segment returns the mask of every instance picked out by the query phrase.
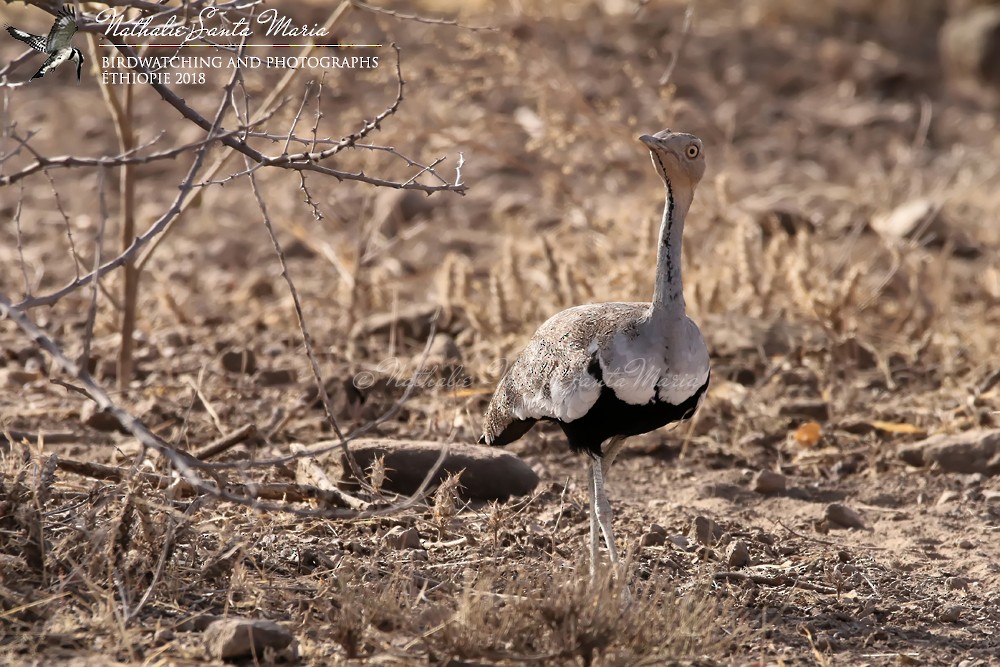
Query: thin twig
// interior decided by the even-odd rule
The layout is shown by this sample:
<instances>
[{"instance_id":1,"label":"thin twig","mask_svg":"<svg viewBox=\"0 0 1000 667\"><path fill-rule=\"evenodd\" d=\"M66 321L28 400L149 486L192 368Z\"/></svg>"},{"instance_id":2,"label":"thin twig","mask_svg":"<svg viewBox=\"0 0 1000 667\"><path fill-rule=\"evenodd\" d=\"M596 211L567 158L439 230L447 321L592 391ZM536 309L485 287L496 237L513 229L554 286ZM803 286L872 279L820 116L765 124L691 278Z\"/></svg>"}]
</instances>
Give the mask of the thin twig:
<instances>
[{"instance_id":1,"label":"thin twig","mask_svg":"<svg viewBox=\"0 0 1000 667\"><path fill-rule=\"evenodd\" d=\"M313 342L306 323L298 291L290 275L285 256L272 224L267 207L254 175L250 173L249 178L252 190L275 252L278 257L284 279L291 295L298 325L327 421L341 442L341 448L353 475L364 485L360 467L349 448L333 412L331 403L313 346Z\"/></svg>"},{"instance_id":2,"label":"thin twig","mask_svg":"<svg viewBox=\"0 0 1000 667\"><path fill-rule=\"evenodd\" d=\"M26 263L24 256L21 223L22 204L24 197L23 186L21 184L18 199L14 215L16 243L20 266L24 283L24 293L26 297L30 297L31 293L31 286Z\"/></svg>"},{"instance_id":3,"label":"thin twig","mask_svg":"<svg viewBox=\"0 0 1000 667\"><path fill-rule=\"evenodd\" d=\"M497 32L499 28L492 26L474 26L462 23L455 20L429 17L413 14L408 14L399 12L368 4L359 0L351 0L351 3L357 8L374 13L387 15L399 20L415 22L434 25L443 25L452 26L467 30L476 31L484 31Z\"/></svg>"},{"instance_id":4,"label":"thin twig","mask_svg":"<svg viewBox=\"0 0 1000 667\"><path fill-rule=\"evenodd\" d=\"M203 461L214 457L229 450L233 447L244 442L258 438L259 432L255 424L250 423L218 438L210 443L192 452L192 455L196 458Z\"/></svg>"},{"instance_id":5,"label":"thin twig","mask_svg":"<svg viewBox=\"0 0 1000 667\"><path fill-rule=\"evenodd\" d=\"M103 238L108 216L105 195L105 171L101 169L98 176L98 205L100 216L100 222L94 242L94 271L98 270L101 264L103 244ZM88 308L81 359L81 365L85 368L89 367L94 326L96 321L99 279L91 282L91 296Z\"/></svg>"},{"instance_id":6,"label":"thin twig","mask_svg":"<svg viewBox=\"0 0 1000 667\"><path fill-rule=\"evenodd\" d=\"M671 59L666 70L660 78L658 82L659 86L666 86L670 83L675 69L677 65L682 51L690 33L694 18L696 0L690 0L685 11L680 37L677 45L671 56Z\"/></svg>"}]
</instances>

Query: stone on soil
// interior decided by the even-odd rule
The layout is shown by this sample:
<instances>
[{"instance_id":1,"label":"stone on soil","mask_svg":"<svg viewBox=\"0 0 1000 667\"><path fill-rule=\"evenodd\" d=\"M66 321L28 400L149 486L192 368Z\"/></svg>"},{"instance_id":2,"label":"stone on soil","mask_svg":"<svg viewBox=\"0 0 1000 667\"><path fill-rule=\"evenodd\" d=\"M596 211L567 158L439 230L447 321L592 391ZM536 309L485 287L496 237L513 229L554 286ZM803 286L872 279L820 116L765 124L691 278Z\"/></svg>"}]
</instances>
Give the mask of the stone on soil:
<instances>
[{"instance_id":1,"label":"stone on soil","mask_svg":"<svg viewBox=\"0 0 1000 667\"><path fill-rule=\"evenodd\" d=\"M386 545L394 549L400 550L405 549L420 549L422 546L419 532L415 527L405 528L401 526L395 526L385 534L384 539Z\"/></svg>"},{"instance_id":2,"label":"stone on soil","mask_svg":"<svg viewBox=\"0 0 1000 667\"><path fill-rule=\"evenodd\" d=\"M786 490L787 483L785 475L768 470L762 470L755 474L751 482L751 489L756 492L762 494L781 493Z\"/></svg>"},{"instance_id":3,"label":"stone on soil","mask_svg":"<svg viewBox=\"0 0 1000 667\"><path fill-rule=\"evenodd\" d=\"M827 521L840 527L846 528L865 529L865 524L860 514L856 511L840 503L833 503L828 505L825 511L825 517Z\"/></svg>"},{"instance_id":4,"label":"stone on soil","mask_svg":"<svg viewBox=\"0 0 1000 667\"><path fill-rule=\"evenodd\" d=\"M656 546L661 546L665 544L666 540L665 534L658 532L648 531L640 537L639 543L641 547Z\"/></svg>"},{"instance_id":5,"label":"stone on soil","mask_svg":"<svg viewBox=\"0 0 1000 667\"><path fill-rule=\"evenodd\" d=\"M727 549L726 554L726 561L730 567L742 567L750 564L750 555L748 545L742 540L734 540Z\"/></svg>"},{"instance_id":6,"label":"stone on soil","mask_svg":"<svg viewBox=\"0 0 1000 667\"><path fill-rule=\"evenodd\" d=\"M257 367L255 355L253 351L248 349L232 349L225 352L220 359L221 364L226 371L232 373L240 373L250 375L256 372Z\"/></svg>"},{"instance_id":7,"label":"stone on soil","mask_svg":"<svg viewBox=\"0 0 1000 667\"><path fill-rule=\"evenodd\" d=\"M977 429L955 434L939 434L905 447L900 452L900 456L905 462L915 466L925 466L936 464L944 471L964 474L981 473L985 475L1000 475L1000 429Z\"/></svg>"},{"instance_id":8,"label":"stone on soil","mask_svg":"<svg viewBox=\"0 0 1000 667\"><path fill-rule=\"evenodd\" d=\"M260 656L266 648L281 650L290 645L294 639L293 634L277 623L269 620L229 618L215 621L204 630L204 639L210 653L214 658L227 659L255 655Z\"/></svg>"},{"instance_id":9,"label":"stone on soil","mask_svg":"<svg viewBox=\"0 0 1000 667\"><path fill-rule=\"evenodd\" d=\"M698 543L708 546L714 546L722 535L723 531L715 522L708 518L703 516L697 516L693 521L690 533Z\"/></svg>"},{"instance_id":10,"label":"stone on soil","mask_svg":"<svg viewBox=\"0 0 1000 667\"><path fill-rule=\"evenodd\" d=\"M461 473L459 493L464 499L495 500L525 495L534 490L539 480L537 474L520 458L506 451L485 446L453 443L431 483L440 483L447 475ZM376 457L383 456L386 473L384 488L399 493L409 494L415 491L435 464L444 445L439 442L377 439L360 439L350 443L350 448L362 470L368 469ZM349 464L342 458L343 470L350 471Z\"/></svg>"}]
</instances>

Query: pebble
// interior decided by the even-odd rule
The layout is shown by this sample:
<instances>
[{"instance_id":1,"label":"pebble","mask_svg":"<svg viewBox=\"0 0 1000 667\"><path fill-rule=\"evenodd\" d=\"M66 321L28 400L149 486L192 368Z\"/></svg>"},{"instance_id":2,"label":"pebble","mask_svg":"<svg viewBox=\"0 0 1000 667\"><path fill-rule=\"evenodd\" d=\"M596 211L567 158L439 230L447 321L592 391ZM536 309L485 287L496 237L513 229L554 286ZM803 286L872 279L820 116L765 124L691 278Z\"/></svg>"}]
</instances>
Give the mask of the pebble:
<instances>
[{"instance_id":1,"label":"pebble","mask_svg":"<svg viewBox=\"0 0 1000 667\"><path fill-rule=\"evenodd\" d=\"M90 428L103 432L126 432L121 424L115 416L109 412L97 408L95 404L88 402L83 405L80 414L80 419L82 423Z\"/></svg>"},{"instance_id":2,"label":"pebble","mask_svg":"<svg viewBox=\"0 0 1000 667\"><path fill-rule=\"evenodd\" d=\"M810 419L820 422L825 422L829 420L830 416L829 406L827 402L822 400L800 400L787 403L779 408L779 416L792 417Z\"/></svg>"},{"instance_id":3,"label":"pebble","mask_svg":"<svg viewBox=\"0 0 1000 667\"><path fill-rule=\"evenodd\" d=\"M749 549L746 543L742 540L737 539L730 544L726 552L726 561L730 567L742 567L750 564L750 556Z\"/></svg>"},{"instance_id":4,"label":"pebble","mask_svg":"<svg viewBox=\"0 0 1000 667\"><path fill-rule=\"evenodd\" d=\"M964 659L958 663L958 667L986 667L987 663L983 660L977 659Z\"/></svg>"},{"instance_id":5,"label":"pebble","mask_svg":"<svg viewBox=\"0 0 1000 667\"><path fill-rule=\"evenodd\" d=\"M293 369L272 369L261 371L258 375L257 379L260 385L264 387L269 387L293 384L297 382L297 372Z\"/></svg>"},{"instance_id":6,"label":"pebble","mask_svg":"<svg viewBox=\"0 0 1000 667\"><path fill-rule=\"evenodd\" d=\"M751 482L751 489L755 492L763 494L780 493L785 491L787 487L787 482L786 477L782 474L768 470L761 470L755 474Z\"/></svg>"},{"instance_id":7,"label":"pebble","mask_svg":"<svg viewBox=\"0 0 1000 667\"><path fill-rule=\"evenodd\" d=\"M964 608L956 605L943 608L938 615L938 621L949 623L955 623L959 621L964 610Z\"/></svg>"},{"instance_id":8,"label":"pebble","mask_svg":"<svg viewBox=\"0 0 1000 667\"><path fill-rule=\"evenodd\" d=\"M4 369L0 371L0 385L17 388L44 377L39 373L19 370L17 369Z\"/></svg>"},{"instance_id":9,"label":"pebble","mask_svg":"<svg viewBox=\"0 0 1000 667\"><path fill-rule=\"evenodd\" d=\"M691 545L690 540L684 535L677 534L679 535L673 535L668 538L669 542L680 549L685 550L689 549Z\"/></svg>"},{"instance_id":10,"label":"pebble","mask_svg":"<svg viewBox=\"0 0 1000 667\"><path fill-rule=\"evenodd\" d=\"M825 517L828 522L844 528L851 528L864 529L865 525L861 515L856 511L840 503L831 503L826 508L825 513Z\"/></svg>"},{"instance_id":11,"label":"pebble","mask_svg":"<svg viewBox=\"0 0 1000 667\"><path fill-rule=\"evenodd\" d=\"M256 372L257 368L255 355L252 350L235 348L237 349L231 349L222 354L220 361L223 368L227 371L233 373L241 373L250 375Z\"/></svg>"},{"instance_id":12,"label":"pebble","mask_svg":"<svg viewBox=\"0 0 1000 667\"><path fill-rule=\"evenodd\" d=\"M665 534L653 531L648 531L640 537L639 543L641 547L657 546L661 546L665 544L666 540Z\"/></svg>"},{"instance_id":13,"label":"pebble","mask_svg":"<svg viewBox=\"0 0 1000 667\"><path fill-rule=\"evenodd\" d=\"M722 534L722 530L715 522L708 518L703 516L697 516L693 521L690 533L698 543L708 546L716 544Z\"/></svg>"},{"instance_id":14,"label":"pebble","mask_svg":"<svg viewBox=\"0 0 1000 667\"><path fill-rule=\"evenodd\" d=\"M926 466L937 464L943 471L970 475L979 473L986 476L1000 475L1000 428L995 429L977 429L954 434L939 434L904 447L899 451L899 455L906 463L916 466Z\"/></svg>"},{"instance_id":15,"label":"pebble","mask_svg":"<svg viewBox=\"0 0 1000 667\"><path fill-rule=\"evenodd\" d=\"M957 576L953 576L946 579L946 584L949 589L954 590L964 590L968 588L969 580L963 577Z\"/></svg>"},{"instance_id":16,"label":"pebble","mask_svg":"<svg viewBox=\"0 0 1000 667\"><path fill-rule=\"evenodd\" d=\"M387 532L383 538L386 545L392 548L400 550L405 549L421 549L422 547L419 531L415 527L405 528L401 526L395 526Z\"/></svg>"},{"instance_id":17,"label":"pebble","mask_svg":"<svg viewBox=\"0 0 1000 667\"><path fill-rule=\"evenodd\" d=\"M938 499L936 503L938 506L947 504L956 501L960 498L960 493L951 490L942 492Z\"/></svg>"},{"instance_id":18,"label":"pebble","mask_svg":"<svg viewBox=\"0 0 1000 667\"><path fill-rule=\"evenodd\" d=\"M227 618L214 621L204 631L204 639L210 653L216 658L225 659L256 655L260 655L268 648L279 650L286 648L294 641L294 636L287 630L276 622L260 619Z\"/></svg>"},{"instance_id":19,"label":"pebble","mask_svg":"<svg viewBox=\"0 0 1000 667\"><path fill-rule=\"evenodd\" d=\"M958 542L958 546L963 549L969 550L975 548L975 544L971 541L967 539L962 539Z\"/></svg>"}]
</instances>

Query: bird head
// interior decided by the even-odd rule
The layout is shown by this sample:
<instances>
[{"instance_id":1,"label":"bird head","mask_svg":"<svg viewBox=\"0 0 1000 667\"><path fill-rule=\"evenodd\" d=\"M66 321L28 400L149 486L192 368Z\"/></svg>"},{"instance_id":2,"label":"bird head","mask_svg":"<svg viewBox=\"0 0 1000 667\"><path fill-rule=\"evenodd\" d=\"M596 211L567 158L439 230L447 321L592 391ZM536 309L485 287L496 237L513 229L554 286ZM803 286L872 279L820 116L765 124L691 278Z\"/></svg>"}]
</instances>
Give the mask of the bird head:
<instances>
[{"instance_id":1,"label":"bird head","mask_svg":"<svg viewBox=\"0 0 1000 667\"><path fill-rule=\"evenodd\" d=\"M702 140L693 135L665 129L652 135L643 134L638 138L650 151L654 166L668 188L684 185L692 189L698 184L705 172L705 163Z\"/></svg>"}]
</instances>

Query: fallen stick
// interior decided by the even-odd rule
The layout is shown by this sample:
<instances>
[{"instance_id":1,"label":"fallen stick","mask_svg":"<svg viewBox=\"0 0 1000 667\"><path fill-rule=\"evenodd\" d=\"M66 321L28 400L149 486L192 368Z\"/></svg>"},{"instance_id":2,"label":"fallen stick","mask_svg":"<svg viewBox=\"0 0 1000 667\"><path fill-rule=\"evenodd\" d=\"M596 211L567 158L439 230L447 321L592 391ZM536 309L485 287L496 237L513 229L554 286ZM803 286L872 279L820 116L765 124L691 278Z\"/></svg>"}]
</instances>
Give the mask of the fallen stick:
<instances>
[{"instance_id":1,"label":"fallen stick","mask_svg":"<svg viewBox=\"0 0 1000 667\"><path fill-rule=\"evenodd\" d=\"M259 434L256 424L251 423L223 436L192 452L192 455L199 460L207 460L220 454L230 449L236 445L251 439L255 439Z\"/></svg>"},{"instance_id":2,"label":"fallen stick","mask_svg":"<svg viewBox=\"0 0 1000 667\"><path fill-rule=\"evenodd\" d=\"M325 471L315 457L305 457L297 460L296 471L296 482L301 485L318 488L325 492L338 494L347 507L360 510L367 508L369 504L340 490L329 478ZM306 448L303 444L296 443L291 445L291 451L295 453L303 452Z\"/></svg>"},{"instance_id":3,"label":"fallen stick","mask_svg":"<svg viewBox=\"0 0 1000 667\"><path fill-rule=\"evenodd\" d=\"M240 493L250 498L291 502L300 502L314 500L321 504L356 509L358 504L365 505L361 501L347 495L337 489L324 489L312 485L292 483L237 483L225 485L225 490L230 493ZM56 466L60 469L90 478L119 482L129 477L130 470L100 463L79 461L71 459L57 458ZM143 481L158 489L170 488L176 496L187 496L196 495L197 489L182 478L176 478L156 473L138 471L134 474Z\"/></svg>"},{"instance_id":4,"label":"fallen stick","mask_svg":"<svg viewBox=\"0 0 1000 667\"><path fill-rule=\"evenodd\" d=\"M24 441L34 445L41 441L47 444L66 444L76 442L80 439L79 435L71 432L43 432L45 431L32 432L13 430L4 430L0 432L0 441L5 442L20 442Z\"/></svg>"}]
</instances>

